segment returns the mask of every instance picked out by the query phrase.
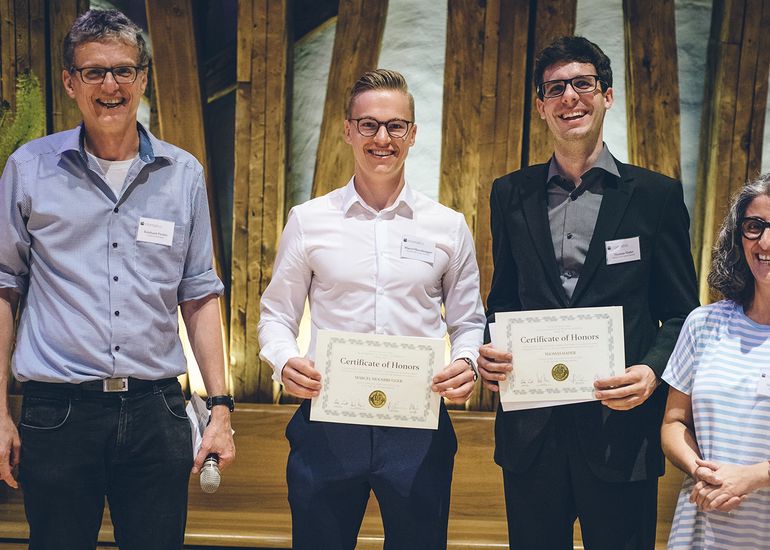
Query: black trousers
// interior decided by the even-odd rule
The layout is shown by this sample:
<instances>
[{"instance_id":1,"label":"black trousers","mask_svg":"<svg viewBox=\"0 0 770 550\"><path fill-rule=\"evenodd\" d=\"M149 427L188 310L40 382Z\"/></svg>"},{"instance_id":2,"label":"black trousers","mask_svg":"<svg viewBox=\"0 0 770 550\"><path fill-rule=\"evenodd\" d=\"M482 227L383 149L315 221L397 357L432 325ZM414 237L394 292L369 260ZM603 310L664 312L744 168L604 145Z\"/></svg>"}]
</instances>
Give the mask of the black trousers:
<instances>
[{"instance_id":1,"label":"black trousers","mask_svg":"<svg viewBox=\"0 0 770 550\"><path fill-rule=\"evenodd\" d=\"M517 550L573 550L573 523L579 517L584 547L588 550L654 550L657 513L657 478L635 482L607 482L596 477L582 455L573 420L557 408L546 429L545 441L539 455L530 469L520 474L503 470L504 484L510 548Z\"/></svg>"},{"instance_id":2,"label":"black trousers","mask_svg":"<svg viewBox=\"0 0 770 550\"><path fill-rule=\"evenodd\" d=\"M109 503L116 541L122 550L171 550L182 549L187 509L187 488L192 461L191 428L184 409L184 399L178 382L174 379L125 393L100 393L80 390L72 385L44 384L32 382L25 384L20 425L21 447L20 480L23 489L26 515L30 526L30 550L86 550L95 548L106 496Z\"/></svg>"},{"instance_id":3,"label":"black trousers","mask_svg":"<svg viewBox=\"0 0 770 550\"><path fill-rule=\"evenodd\" d=\"M442 550L446 548L451 479L457 442L449 415L442 404L438 430L374 427L309 421L309 401L304 401L287 427L286 434L291 446L287 467L287 479L292 518L293 550L350 550L354 548L371 489L380 505L385 535L384 550Z\"/></svg>"}]
</instances>

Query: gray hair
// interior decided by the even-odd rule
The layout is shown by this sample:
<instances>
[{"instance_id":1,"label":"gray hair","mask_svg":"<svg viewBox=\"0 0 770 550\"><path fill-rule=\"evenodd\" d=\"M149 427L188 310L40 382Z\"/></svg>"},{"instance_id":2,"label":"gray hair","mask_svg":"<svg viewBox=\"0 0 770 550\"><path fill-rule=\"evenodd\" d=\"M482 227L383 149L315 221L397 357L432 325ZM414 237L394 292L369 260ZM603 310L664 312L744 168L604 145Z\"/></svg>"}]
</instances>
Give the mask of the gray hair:
<instances>
[{"instance_id":1,"label":"gray hair","mask_svg":"<svg viewBox=\"0 0 770 550\"><path fill-rule=\"evenodd\" d=\"M749 206L754 199L761 196L770 196L770 174L766 174L753 181L748 182L735 196L721 228L713 251L711 268L707 279L709 286L726 298L744 306L748 306L754 298L754 279L743 252L742 236L739 227L741 221L744 217Z\"/></svg>"},{"instance_id":2,"label":"gray hair","mask_svg":"<svg viewBox=\"0 0 770 550\"><path fill-rule=\"evenodd\" d=\"M409 91L405 77L400 73L396 71L385 69L377 69L363 73L352 86L349 93L346 108L346 118L352 117L352 108L355 98L367 91L380 89L398 91L403 93L408 97L411 113L410 117L414 118L414 100L412 95Z\"/></svg>"},{"instance_id":3,"label":"gray hair","mask_svg":"<svg viewBox=\"0 0 770 550\"><path fill-rule=\"evenodd\" d=\"M139 66L146 67L150 61L150 55L146 42L142 36L140 28L121 12L117 10L99 10L93 9L82 14L74 21L63 41L62 48L62 59L64 68L71 71L74 67L74 59L75 49L80 45L91 42L110 41L119 41L137 48Z\"/></svg>"}]
</instances>

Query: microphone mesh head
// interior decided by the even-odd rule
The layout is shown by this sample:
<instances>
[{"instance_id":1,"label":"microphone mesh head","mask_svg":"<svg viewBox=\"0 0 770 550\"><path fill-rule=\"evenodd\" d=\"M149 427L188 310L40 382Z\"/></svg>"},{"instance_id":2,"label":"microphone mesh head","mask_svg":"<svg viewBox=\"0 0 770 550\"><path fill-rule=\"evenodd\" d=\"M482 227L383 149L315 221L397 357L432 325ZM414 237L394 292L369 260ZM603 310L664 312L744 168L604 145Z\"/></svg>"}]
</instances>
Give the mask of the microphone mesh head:
<instances>
[{"instance_id":1,"label":"microphone mesh head","mask_svg":"<svg viewBox=\"0 0 770 550\"><path fill-rule=\"evenodd\" d=\"M220 485L221 479L219 469L214 465L206 465L202 470L200 476L200 485L203 492L210 494L216 492Z\"/></svg>"}]
</instances>

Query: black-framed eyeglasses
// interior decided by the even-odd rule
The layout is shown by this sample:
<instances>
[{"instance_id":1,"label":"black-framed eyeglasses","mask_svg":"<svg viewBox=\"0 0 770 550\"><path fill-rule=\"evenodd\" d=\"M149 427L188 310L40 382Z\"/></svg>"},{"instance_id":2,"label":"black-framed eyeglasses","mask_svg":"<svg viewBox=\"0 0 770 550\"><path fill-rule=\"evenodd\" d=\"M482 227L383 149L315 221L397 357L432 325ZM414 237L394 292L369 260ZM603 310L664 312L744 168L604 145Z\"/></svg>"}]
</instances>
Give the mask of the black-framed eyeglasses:
<instances>
[{"instance_id":1,"label":"black-framed eyeglasses","mask_svg":"<svg viewBox=\"0 0 770 550\"><path fill-rule=\"evenodd\" d=\"M103 84L107 74L111 73L116 83L123 84L131 84L137 79L139 72L145 69L145 66L120 66L116 67L72 67L70 72L78 72L82 81L86 84Z\"/></svg>"},{"instance_id":2,"label":"black-framed eyeglasses","mask_svg":"<svg viewBox=\"0 0 770 550\"><path fill-rule=\"evenodd\" d=\"M569 84L577 94L585 94L594 92L599 84L604 82L596 75L580 75L569 79L560 79L547 81L542 83L537 86L537 93L540 98L554 98L562 96L565 92Z\"/></svg>"},{"instance_id":3,"label":"black-framed eyeglasses","mask_svg":"<svg viewBox=\"0 0 770 550\"><path fill-rule=\"evenodd\" d=\"M378 132L380 127L384 126L388 134L393 138L405 138L414 122L396 118L386 121L382 121L369 117L362 118L354 119L352 118L347 120L355 123L357 130L362 136L367 137L375 136Z\"/></svg>"},{"instance_id":4,"label":"black-framed eyeglasses","mask_svg":"<svg viewBox=\"0 0 770 550\"><path fill-rule=\"evenodd\" d=\"M738 229L743 237L749 240L757 240L761 238L766 228L770 227L770 223L758 217L745 217L738 223Z\"/></svg>"}]
</instances>

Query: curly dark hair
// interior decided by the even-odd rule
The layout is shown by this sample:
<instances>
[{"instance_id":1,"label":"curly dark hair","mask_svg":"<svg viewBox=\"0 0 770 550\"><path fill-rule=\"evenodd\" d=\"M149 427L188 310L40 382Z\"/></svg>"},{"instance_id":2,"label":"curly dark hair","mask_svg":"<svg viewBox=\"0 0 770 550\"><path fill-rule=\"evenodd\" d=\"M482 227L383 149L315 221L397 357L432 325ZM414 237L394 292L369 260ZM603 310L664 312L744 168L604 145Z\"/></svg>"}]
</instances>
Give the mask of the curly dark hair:
<instances>
[{"instance_id":1,"label":"curly dark hair","mask_svg":"<svg viewBox=\"0 0 770 550\"><path fill-rule=\"evenodd\" d=\"M564 36L557 39L539 53L534 61L533 78L539 98L543 99L540 86L543 82L543 76L546 69L557 63L570 62L589 63L594 65L603 92L612 87L613 79L610 60L604 52L594 43L581 36Z\"/></svg>"},{"instance_id":2,"label":"curly dark hair","mask_svg":"<svg viewBox=\"0 0 770 550\"><path fill-rule=\"evenodd\" d=\"M754 279L743 252L742 238L739 225L752 201L761 196L770 196L770 174L765 174L757 179L749 182L737 193L733 200L728 213L723 223L713 250L711 268L707 280L710 287L721 294L725 298L733 301L745 307L751 304L754 294Z\"/></svg>"}]
</instances>

